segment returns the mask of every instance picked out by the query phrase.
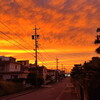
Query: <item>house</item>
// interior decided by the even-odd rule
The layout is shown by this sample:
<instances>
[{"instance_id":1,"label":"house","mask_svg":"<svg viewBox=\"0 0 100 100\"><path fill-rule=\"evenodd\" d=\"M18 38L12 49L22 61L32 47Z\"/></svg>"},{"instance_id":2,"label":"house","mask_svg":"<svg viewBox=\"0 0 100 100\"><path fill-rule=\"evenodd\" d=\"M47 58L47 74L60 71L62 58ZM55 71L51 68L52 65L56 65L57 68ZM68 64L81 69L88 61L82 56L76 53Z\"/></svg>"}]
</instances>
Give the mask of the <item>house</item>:
<instances>
[{"instance_id":1,"label":"house","mask_svg":"<svg viewBox=\"0 0 100 100\"><path fill-rule=\"evenodd\" d=\"M56 78L56 70L48 69L47 71L47 75L49 80L55 80Z\"/></svg>"},{"instance_id":2,"label":"house","mask_svg":"<svg viewBox=\"0 0 100 100\"><path fill-rule=\"evenodd\" d=\"M0 78L5 80L8 79L18 78L21 76L17 75L21 72L21 66L17 61L16 63L16 58L10 57L8 57L0 56Z\"/></svg>"},{"instance_id":3,"label":"house","mask_svg":"<svg viewBox=\"0 0 100 100\"><path fill-rule=\"evenodd\" d=\"M30 69L31 68L35 67L35 64L31 64L30 65L29 60L19 60L21 61L16 61L21 64L21 70L26 71Z\"/></svg>"},{"instance_id":4,"label":"house","mask_svg":"<svg viewBox=\"0 0 100 100\"><path fill-rule=\"evenodd\" d=\"M26 67L29 67L29 60L22 60L20 61L16 61L19 62L22 66Z\"/></svg>"},{"instance_id":5,"label":"house","mask_svg":"<svg viewBox=\"0 0 100 100\"><path fill-rule=\"evenodd\" d=\"M23 60L19 61L16 61L21 64L21 70L24 71L28 71L30 67L29 60Z\"/></svg>"},{"instance_id":6,"label":"house","mask_svg":"<svg viewBox=\"0 0 100 100\"><path fill-rule=\"evenodd\" d=\"M49 76L55 76L56 74L56 70L48 69L47 71Z\"/></svg>"},{"instance_id":7,"label":"house","mask_svg":"<svg viewBox=\"0 0 100 100\"><path fill-rule=\"evenodd\" d=\"M31 72L38 73L38 77L40 77L44 79L45 82L47 75L47 68L44 66L40 66L36 67L30 68L30 72L33 71Z\"/></svg>"},{"instance_id":8,"label":"house","mask_svg":"<svg viewBox=\"0 0 100 100\"><path fill-rule=\"evenodd\" d=\"M0 56L0 79L6 80L9 79L22 78L27 78L27 76L28 72L24 72L22 69L22 64L16 61L16 58L12 57L10 57Z\"/></svg>"}]
</instances>

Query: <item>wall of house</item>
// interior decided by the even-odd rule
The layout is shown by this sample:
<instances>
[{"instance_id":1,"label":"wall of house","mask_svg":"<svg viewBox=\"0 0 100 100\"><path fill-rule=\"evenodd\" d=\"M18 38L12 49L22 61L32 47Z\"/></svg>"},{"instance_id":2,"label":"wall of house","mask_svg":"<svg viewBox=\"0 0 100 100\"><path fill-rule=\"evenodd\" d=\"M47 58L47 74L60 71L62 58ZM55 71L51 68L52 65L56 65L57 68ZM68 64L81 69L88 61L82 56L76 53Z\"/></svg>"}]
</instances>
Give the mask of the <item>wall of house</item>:
<instances>
[{"instance_id":1,"label":"wall of house","mask_svg":"<svg viewBox=\"0 0 100 100\"><path fill-rule=\"evenodd\" d=\"M29 60L26 60L22 61L18 61L19 63L26 67L29 67Z\"/></svg>"},{"instance_id":2,"label":"wall of house","mask_svg":"<svg viewBox=\"0 0 100 100\"><path fill-rule=\"evenodd\" d=\"M3 80L11 79L18 78L27 78L27 75L29 75L24 73L22 74L18 74L14 73L16 74L11 73L9 74L3 74L2 77Z\"/></svg>"},{"instance_id":3,"label":"wall of house","mask_svg":"<svg viewBox=\"0 0 100 100\"><path fill-rule=\"evenodd\" d=\"M45 81L46 79L47 73L47 69L45 67L43 70L43 77Z\"/></svg>"},{"instance_id":4,"label":"wall of house","mask_svg":"<svg viewBox=\"0 0 100 100\"><path fill-rule=\"evenodd\" d=\"M12 72L21 71L21 65L17 63L10 63L9 68L9 72Z\"/></svg>"},{"instance_id":5,"label":"wall of house","mask_svg":"<svg viewBox=\"0 0 100 100\"><path fill-rule=\"evenodd\" d=\"M0 72L4 72L5 70L5 66L0 65Z\"/></svg>"},{"instance_id":6,"label":"wall of house","mask_svg":"<svg viewBox=\"0 0 100 100\"><path fill-rule=\"evenodd\" d=\"M11 79L11 75L7 74L3 74L2 76L3 80Z\"/></svg>"},{"instance_id":7,"label":"wall of house","mask_svg":"<svg viewBox=\"0 0 100 100\"><path fill-rule=\"evenodd\" d=\"M29 73L24 73L20 75L20 78L27 78L28 74Z\"/></svg>"}]
</instances>

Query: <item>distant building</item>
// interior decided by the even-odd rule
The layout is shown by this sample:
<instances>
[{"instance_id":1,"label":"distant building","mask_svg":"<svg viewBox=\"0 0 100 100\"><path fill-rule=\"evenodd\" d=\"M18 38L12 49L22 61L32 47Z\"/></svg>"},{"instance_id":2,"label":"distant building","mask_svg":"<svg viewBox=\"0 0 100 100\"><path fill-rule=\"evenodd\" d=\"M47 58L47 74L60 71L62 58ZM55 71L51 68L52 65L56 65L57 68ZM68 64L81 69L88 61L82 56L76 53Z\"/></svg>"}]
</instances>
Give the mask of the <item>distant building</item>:
<instances>
[{"instance_id":1,"label":"distant building","mask_svg":"<svg viewBox=\"0 0 100 100\"><path fill-rule=\"evenodd\" d=\"M51 80L55 80L56 78L56 70L48 69L47 72L48 78Z\"/></svg>"},{"instance_id":2,"label":"distant building","mask_svg":"<svg viewBox=\"0 0 100 100\"><path fill-rule=\"evenodd\" d=\"M48 69L47 72L47 74L51 76L55 76L56 74L56 70Z\"/></svg>"}]
</instances>

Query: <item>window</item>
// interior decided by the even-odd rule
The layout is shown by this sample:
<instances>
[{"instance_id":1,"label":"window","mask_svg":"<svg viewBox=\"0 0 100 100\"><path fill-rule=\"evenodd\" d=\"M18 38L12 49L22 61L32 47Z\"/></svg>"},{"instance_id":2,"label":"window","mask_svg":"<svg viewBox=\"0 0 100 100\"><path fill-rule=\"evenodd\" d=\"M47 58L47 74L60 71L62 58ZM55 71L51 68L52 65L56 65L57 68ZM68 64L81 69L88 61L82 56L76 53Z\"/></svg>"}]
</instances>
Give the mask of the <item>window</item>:
<instances>
[{"instance_id":1,"label":"window","mask_svg":"<svg viewBox=\"0 0 100 100\"><path fill-rule=\"evenodd\" d=\"M15 65L15 69L17 69L17 65Z\"/></svg>"}]
</instances>

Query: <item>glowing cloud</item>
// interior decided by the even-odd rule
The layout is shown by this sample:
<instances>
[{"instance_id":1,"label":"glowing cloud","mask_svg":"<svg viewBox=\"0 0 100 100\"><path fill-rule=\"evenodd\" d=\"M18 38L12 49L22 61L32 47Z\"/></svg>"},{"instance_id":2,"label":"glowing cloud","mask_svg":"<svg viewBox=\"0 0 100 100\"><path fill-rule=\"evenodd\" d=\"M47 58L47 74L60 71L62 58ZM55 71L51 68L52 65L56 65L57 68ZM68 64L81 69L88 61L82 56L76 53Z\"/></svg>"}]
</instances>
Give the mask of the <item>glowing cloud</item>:
<instances>
[{"instance_id":1,"label":"glowing cloud","mask_svg":"<svg viewBox=\"0 0 100 100\"><path fill-rule=\"evenodd\" d=\"M26 49L27 50L32 50L34 46L34 40L31 39L31 35L34 34L33 27L34 29L34 25L38 25L36 26L41 28L40 29L37 34L40 34L39 44L41 44L39 50L40 53L45 54L42 56L46 56L45 53L42 48L46 49L48 55L53 55L54 57L49 59L46 62L53 61L55 60L52 58L57 57L62 58L62 60L68 58L64 56L64 53L67 57L66 53L69 54L73 54L73 58L69 55L68 57L70 64L69 64L66 59L66 62L61 62L66 65L68 64L69 66L74 64L75 60L71 61L76 55L77 57L77 62L81 62L87 60L89 60L91 56L95 56L96 55L94 52L96 47L93 44L95 37L95 31L97 27L100 27L99 20L100 20L99 15L100 17L100 0L89 0L91 1L83 0L76 0L78 1L72 0L0 0L0 31L4 32L7 36L6 36L1 33L0 34L0 48L1 46L0 53L2 55L13 55L19 59L23 59L23 55L26 55L29 60L30 60L34 59L30 56L28 56L28 52L22 51ZM78 59L78 54L76 53L81 53L80 56L83 53L85 57L80 57L83 59ZM12 42L18 46L12 45L14 44L9 43ZM19 45L22 49L18 48ZM10 38L6 37L8 36L12 37ZM24 49L21 45L25 47ZM16 40L18 43L15 42ZM17 43L22 44L20 45ZM90 51L91 55L89 53ZM87 57L88 59L85 58Z\"/></svg>"}]
</instances>

